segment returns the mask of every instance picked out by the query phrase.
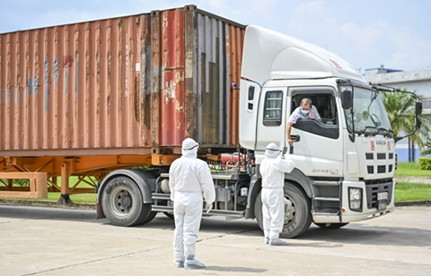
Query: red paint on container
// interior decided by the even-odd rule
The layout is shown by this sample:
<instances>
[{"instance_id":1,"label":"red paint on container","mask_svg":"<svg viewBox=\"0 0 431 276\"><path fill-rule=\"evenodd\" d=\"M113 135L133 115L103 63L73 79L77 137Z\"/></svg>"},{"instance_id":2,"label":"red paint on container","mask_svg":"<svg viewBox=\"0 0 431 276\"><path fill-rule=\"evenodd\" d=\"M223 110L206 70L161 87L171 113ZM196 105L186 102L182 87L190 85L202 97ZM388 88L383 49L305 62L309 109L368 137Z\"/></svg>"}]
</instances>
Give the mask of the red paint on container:
<instances>
[{"instance_id":1,"label":"red paint on container","mask_svg":"<svg viewBox=\"0 0 431 276\"><path fill-rule=\"evenodd\" d=\"M163 152L161 148L167 148L169 152L180 152L181 141L187 136L196 139L202 147L236 148L238 144L238 92L231 88L232 82L239 83L243 40L245 27L239 24L198 9L192 5L186 7L135 15L0 34L0 156L59 156L120 154L143 154Z\"/></svg>"}]
</instances>

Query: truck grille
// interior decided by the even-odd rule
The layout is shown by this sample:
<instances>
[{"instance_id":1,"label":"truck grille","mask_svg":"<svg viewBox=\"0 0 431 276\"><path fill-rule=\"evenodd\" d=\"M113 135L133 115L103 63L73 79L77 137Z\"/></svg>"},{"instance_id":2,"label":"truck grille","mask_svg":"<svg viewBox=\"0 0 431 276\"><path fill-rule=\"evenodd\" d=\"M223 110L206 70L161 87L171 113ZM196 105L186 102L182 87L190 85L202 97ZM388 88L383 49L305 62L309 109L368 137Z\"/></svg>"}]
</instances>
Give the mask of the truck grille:
<instances>
[{"instance_id":1,"label":"truck grille","mask_svg":"<svg viewBox=\"0 0 431 276\"><path fill-rule=\"evenodd\" d=\"M378 193L387 192L388 194L388 199L386 200L388 205L391 203L392 195L392 191L393 183L392 179L383 179L379 180L372 180L366 181L366 187L367 205L369 209L372 208L377 208L378 204Z\"/></svg>"},{"instance_id":2,"label":"truck grille","mask_svg":"<svg viewBox=\"0 0 431 276\"><path fill-rule=\"evenodd\" d=\"M367 161L367 173L370 174L380 174L389 173L393 172L394 168L393 163L392 161L391 164L375 164L375 159L379 163L383 162L386 163L390 163L384 161L386 160L390 161L394 159L394 154L392 153L365 153L365 157Z\"/></svg>"}]
</instances>

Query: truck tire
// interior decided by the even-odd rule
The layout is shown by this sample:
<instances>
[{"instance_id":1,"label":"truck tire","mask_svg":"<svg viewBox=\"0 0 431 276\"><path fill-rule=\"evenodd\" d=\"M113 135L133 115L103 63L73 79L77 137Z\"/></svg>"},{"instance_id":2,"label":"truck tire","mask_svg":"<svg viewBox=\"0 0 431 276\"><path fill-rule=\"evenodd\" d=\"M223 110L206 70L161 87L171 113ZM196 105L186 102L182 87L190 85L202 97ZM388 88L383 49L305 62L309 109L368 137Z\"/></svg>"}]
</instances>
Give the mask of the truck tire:
<instances>
[{"instance_id":1,"label":"truck tire","mask_svg":"<svg viewBox=\"0 0 431 276\"><path fill-rule=\"evenodd\" d=\"M347 225L349 223L313 223L316 224L318 226L322 229L338 229Z\"/></svg>"},{"instance_id":2,"label":"truck tire","mask_svg":"<svg viewBox=\"0 0 431 276\"><path fill-rule=\"evenodd\" d=\"M141 193L136 183L128 177L120 176L112 179L108 182L103 190L102 199L103 211L108 220L113 224L119 226L133 226L147 223L153 219L156 213L151 211L151 204L144 204L143 202Z\"/></svg>"},{"instance_id":3,"label":"truck tire","mask_svg":"<svg viewBox=\"0 0 431 276\"><path fill-rule=\"evenodd\" d=\"M307 231L311 223L312 219L310 211L310 203L308 199L305 195L300 189L293 185L287 183L284 188L285 200L285 220L283 230L279 237L286 238L292 238L298 236ZM255 214L258 225L263 231L262 204L261 197L261 193L259 193L256 199L255 206Z\"/></svg>"}]
</instances>

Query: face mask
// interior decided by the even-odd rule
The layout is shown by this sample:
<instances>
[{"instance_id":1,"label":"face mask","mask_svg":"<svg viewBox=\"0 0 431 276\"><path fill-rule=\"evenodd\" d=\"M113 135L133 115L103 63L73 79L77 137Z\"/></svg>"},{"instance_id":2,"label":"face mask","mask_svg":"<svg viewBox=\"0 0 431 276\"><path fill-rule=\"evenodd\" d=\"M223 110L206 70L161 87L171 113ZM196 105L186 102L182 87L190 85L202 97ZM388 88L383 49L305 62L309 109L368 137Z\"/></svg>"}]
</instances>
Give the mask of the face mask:
<instances>
[{"instance_id":1,"label":"face mask","mask_svg":"<svg viewBox=\"0 0 431 276\"><path fill-rule=\"evenodd\" d=\"M302 114L307 115L309 114L309 110L307 110L301 109Z\"/></svg>"}]
</instances>

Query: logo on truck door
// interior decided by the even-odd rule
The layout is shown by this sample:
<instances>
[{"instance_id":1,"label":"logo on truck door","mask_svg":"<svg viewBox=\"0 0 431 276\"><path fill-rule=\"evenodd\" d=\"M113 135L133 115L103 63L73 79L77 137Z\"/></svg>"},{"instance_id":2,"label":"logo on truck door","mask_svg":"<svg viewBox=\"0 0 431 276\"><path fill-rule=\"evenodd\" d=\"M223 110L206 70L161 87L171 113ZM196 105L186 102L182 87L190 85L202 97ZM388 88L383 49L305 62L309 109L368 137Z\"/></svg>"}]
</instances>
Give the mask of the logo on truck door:
<instances>
[{"instance_id":1,"label":"logo on truck door","mask_svg":"<svg viewBox=\"0 0 431 276\"><path fill-rule=\"evenodd\" d=\"M312 172L314 173L325 174L329 174L334 176L338 175L338 170L336 169L313 169Z\"/></svg>"}]
</instances>

